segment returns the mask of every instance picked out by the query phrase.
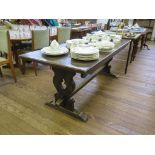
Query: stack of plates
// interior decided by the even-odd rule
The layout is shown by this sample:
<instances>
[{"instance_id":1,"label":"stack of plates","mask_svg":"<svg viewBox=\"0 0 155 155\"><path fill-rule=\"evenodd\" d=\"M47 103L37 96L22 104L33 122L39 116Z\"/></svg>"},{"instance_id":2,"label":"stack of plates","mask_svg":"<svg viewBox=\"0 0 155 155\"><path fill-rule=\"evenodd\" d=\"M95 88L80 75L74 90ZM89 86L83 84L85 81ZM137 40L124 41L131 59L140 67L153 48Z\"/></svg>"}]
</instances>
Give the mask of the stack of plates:
<instances>
[{"instance_id":1,"label":"stack of plates","mask_svg":"<svg viewBox=\"0 0 155 155\"><path fill-rule=\"evenodd\" d=\"M43 53L44 54L52 56L56 56L61 55L68 53L68 49L65 47L60 47L56 49L57 48L52 48L50 45L49 47L45 47L42 49L41 50Z\"/></svg>"},{"instance_id":2,"label":"stack of plates","mask_svg":"<svg viewBox=\"0 0 155 155\"><path fill-rule=\"evenodd\" d=\"M101 35L105 33L106 32L104 32L100 30L100 31L91 32L93 33L91 34Z\"/></svg>"},{"instance_id":3,"label":"stack of plates","mask_svg":"<svg viewBox=\"0 0 155 155\"><path fill-rule=\"evenodd\" d=\"M111 40L112 39L115 44L120 43L121 39L122 39L122 35L112 34L110 36Z\"/></svg>"},{"instance_id":4,"label":"stack of plates","mask_svg":"<svg viewBox=\"0 0 155 155\"><path fill-rule=\"evenodd\" d=\"M70 52L71 52L71 58L78 60L88 61L95 60L99 59L99 50L97 48L93 47L74 47L76 48L72 48Z\"/></svg>"},{"instance_id":5,"label":"stack of plates","mask_svg":"<svg viewBox=\"0 0 155 155\"><path fill-rule=\"evenodd\" d=\"M90 42L95 42L100 39L100 35L96 34L91 34L87 33L86 37L82 37L85 39L89 41L89 42L92 41Z\"/></svg>"},{"instance_id":6,"label":"stack of plates","mask_svg":"<svg viewBox=\"0 0 155 155\"><path fill-rule=\"evenodd\" d=\"M98 48L101 52L103 52L107 50L113 49L115 45L113 42L107 41L102 41L94 43L90 43L88 44Z\"/></svg>"},{"instance_id":7,"label":"stack of plates","mask_svg":"<svg viewBox=\"0 0 155 155\"><path fill-rule=\"evenodd\" d=\"M66 43L67 48L75 47L79 45L79 44L83 44L88 43L88 40L84 39L73 39L71 40L67 40Z\"/></svg>"},{"instance_id":8,"label":"stack of plates","mask_svg":"<svg viewBox=\"0 0 155 155\"><path fill-rule=\"evenodd\" d=\"M106 41L104 40L110 41L111 40L110 36L109 36L106 34L105 34L101 36L101 40Z\"/></svg>"}]
</instances>

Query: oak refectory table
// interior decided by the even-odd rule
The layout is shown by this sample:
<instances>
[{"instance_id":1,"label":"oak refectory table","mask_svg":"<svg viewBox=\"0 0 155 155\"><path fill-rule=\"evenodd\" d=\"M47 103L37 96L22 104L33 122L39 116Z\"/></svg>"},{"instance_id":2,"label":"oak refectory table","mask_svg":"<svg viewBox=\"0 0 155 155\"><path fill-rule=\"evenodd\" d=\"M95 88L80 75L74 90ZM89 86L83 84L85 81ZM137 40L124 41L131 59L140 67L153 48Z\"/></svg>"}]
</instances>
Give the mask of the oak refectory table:
<instances>
[{"instance_id":1,"label":"oak refectory table","mask_svg":"<svg viewBox=\"0 0 155 155\"><path fill-rule=\"evenodd\" d=\"M41 51L42 50L33 51L28 53L22 54L19 56L20 60L21 70L24 70L23 62L26 60L31 60L40 63L52 66L52 69L54 73L53 82L54 85L57 91L55 95L54 96L54 100L46 104L48 105L73 116L82 120L83 121L87 121L88 119L88 115L75 109L73 96L89 82L99 73L99 72L104 71L102 72L110 75L114 75L110 72L111 65L109 64L115 55L125 48L132 41L123 39L119 44L115 46L115 48L107 52L100 53L100 57L98 60L85 62L84 61L76 60L72 59L69 54L61 56L57 56L53 57L44 55ZM74 80L74 75L75 77L76 73L80 73L82 79L80 85L76 86L76 84ZM65 44L62 45L65 46Z\"/></svg>"}]
</instances>

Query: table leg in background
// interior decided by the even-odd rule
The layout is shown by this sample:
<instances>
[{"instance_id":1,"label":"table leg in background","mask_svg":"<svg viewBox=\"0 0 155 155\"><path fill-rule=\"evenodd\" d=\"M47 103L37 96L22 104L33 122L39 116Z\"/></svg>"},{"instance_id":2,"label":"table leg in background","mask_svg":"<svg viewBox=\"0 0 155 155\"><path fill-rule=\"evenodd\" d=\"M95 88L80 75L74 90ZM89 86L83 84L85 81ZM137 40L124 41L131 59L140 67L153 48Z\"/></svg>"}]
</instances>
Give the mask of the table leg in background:
<instances>
[{"instance_id":1,"label":"table leg in background","mask_svg":"<svg viewBox=\"0 0 155 155\"><path fill-rule=\"evenodd\" d=\"M125 69L125 75L127 73L128 65L131 51L132 47L132 42L131 40L129 47L127 58Z\"/></svg>"}]
</instances>

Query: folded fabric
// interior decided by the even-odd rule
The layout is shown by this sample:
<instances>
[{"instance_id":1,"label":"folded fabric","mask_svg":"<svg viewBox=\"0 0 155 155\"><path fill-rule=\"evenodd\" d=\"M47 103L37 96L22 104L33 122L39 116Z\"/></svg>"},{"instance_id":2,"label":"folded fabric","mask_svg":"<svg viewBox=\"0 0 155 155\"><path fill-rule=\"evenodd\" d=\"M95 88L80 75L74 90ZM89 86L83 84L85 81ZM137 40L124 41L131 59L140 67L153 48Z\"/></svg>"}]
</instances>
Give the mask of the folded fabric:
<instances>
[{"instance_id":1,"label":"folded fabric","mask_svg":"<svg viewBox=\"0 0 155 155\"><path fill-rule=\"evenodd\" d=\"M51 48L54 49L59 49L60 45L59 44L56 40L53 40L50 45Z\"/></svg>"},{"instance_id":2,"label":"folded fabric","mask_svg":"<svg viewBox=\"0 0 155 155\"><path fill-rule=\"evenodd\" d=\"M139 28L140 27L137 22L134 26L135 28Z\"/></svg>"}]
</instances>

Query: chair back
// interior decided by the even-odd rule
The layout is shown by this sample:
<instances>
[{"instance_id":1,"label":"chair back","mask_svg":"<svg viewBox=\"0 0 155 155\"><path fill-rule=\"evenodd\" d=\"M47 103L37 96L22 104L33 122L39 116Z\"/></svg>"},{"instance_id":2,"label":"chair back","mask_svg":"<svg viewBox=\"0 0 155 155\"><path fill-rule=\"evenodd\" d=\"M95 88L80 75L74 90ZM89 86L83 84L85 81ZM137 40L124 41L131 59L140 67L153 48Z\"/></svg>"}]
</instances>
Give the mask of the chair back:
<instances>
[{"instance_id":1,"label":"chair back","mask_svg":"<svg viewBox=\"0 0 155 155\"><path fill-rule=\"evenodd\" d=\"M4 21L4 23L7 28L8 29L12 29L12 25L14 25L8 21Z\"/></svg>"},{"instance_id":2,"label":"chair back","mask_svg":"<svg viewBox=\"0 0 155 155\"><path fill-rule=\"evenodd\" d=\"M10 46L10 42L9 31L7 30L0 30L0 51L2 52L9 53L7 52L11 51Z\"/></svg>"},{"instance_id":3,"label":"chair back","mask_svg":"<svg viewBox=\"0 0 155 155\"><path fill-rule=\"evenodd\" d=\"M69 27L59 27L57 31L58 41L59 43L63 43L67 41L65 40L70 40L71 34L71 28Z\"/></svg>"},{"instance_id":4,"label":"chair back","mask_svg":"<svg viewBox=\"0 0 155 155\"><path fill-rule=\"evenodd\" d=\"M49 30L49 29L45 30L33 30L32 33L32 46L33 50L41 49L41 48L49 46L50 41Z\"/></svg>"}]
</instances>

